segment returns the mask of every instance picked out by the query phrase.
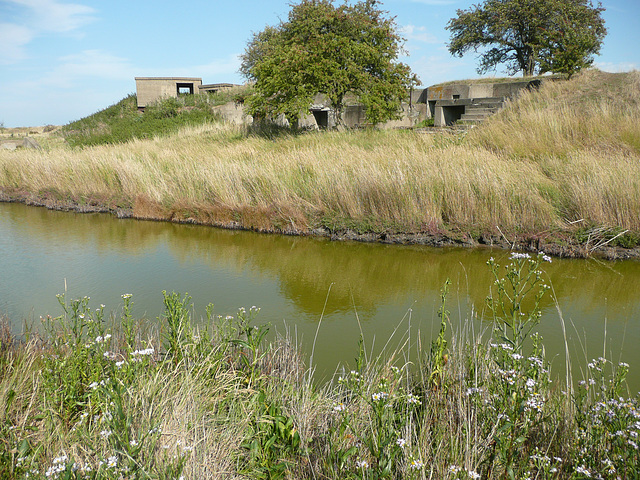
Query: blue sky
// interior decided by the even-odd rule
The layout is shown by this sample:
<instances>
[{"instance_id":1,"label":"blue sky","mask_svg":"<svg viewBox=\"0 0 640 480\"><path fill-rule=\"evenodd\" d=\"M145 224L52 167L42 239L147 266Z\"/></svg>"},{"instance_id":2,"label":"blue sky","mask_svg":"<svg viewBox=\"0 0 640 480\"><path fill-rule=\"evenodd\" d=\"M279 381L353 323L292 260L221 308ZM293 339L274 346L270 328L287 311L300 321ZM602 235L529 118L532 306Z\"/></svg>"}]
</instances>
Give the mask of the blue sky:
<instances>
[{"instance_id":1,"label":"blue sky","mask_svg":"<svg viewBox=\"0 0 640 480\"><path fill-rule=\"evenodd\" d=\"M238 55L242 53L251 34L286 18L291 0L242 0L230 1L208 0L177 1L153 0L0 0L0 121L7 127L64 124L84 117L118 101L135 90L135 76L200 76L204 83L243 83L244 79L237 72L239 65ZM461 59L452 57L445 48L449 38L445 25L458 8L465 9L480 0L385 0L382 5L395 19L408 42L404 45L409 54L401 60L408 63L426 86L443 81L476 77L476 55L470 54ZM603 0L604 16L609 32L595 66L607 71L626 71L640 68L640 0Z\"/></svg>"}]
</instances>

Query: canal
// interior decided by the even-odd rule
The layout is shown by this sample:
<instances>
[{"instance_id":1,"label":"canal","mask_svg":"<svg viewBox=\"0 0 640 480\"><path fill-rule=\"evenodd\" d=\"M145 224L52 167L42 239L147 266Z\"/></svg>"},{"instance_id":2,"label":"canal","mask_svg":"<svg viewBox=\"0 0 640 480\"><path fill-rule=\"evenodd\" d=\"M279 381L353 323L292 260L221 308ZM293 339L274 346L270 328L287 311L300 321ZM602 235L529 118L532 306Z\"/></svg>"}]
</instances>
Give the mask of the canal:
<instances>
[{"instance_id":1,"label":"canal","mask_svg":"<svg viewBox=\"0 0 640 480\"><path fill-rule=\"evenodd\" d=\"M162 313L162 290L187 293L193 298L195 318L202 319L207 305L213 302L215 315L234 315L240 307L259 306L259 323L270 323L273 331L292 334L309 357L315 339L314 364L320 377L330 375L338 365L351 362L357 353L359 335L362 331L368 351L379 352L389 341L389 349L407 341L415 353L420 340L424 349L439 328L440 289L448 277L452 281L448 302L453 330L465 329L470 332L491 331L491 321L484 305L493 279L485 262L491 257L506 265L510 252L497 249L464 249L333 242L327 239L269 235L199 226L119 219L105 214L75 214L0 202L0 312L10 319L14 333L20 333L26 324L37 327L40 316L62 314L56 295L66 291L67 298L90 297L93 308L105 303L107 312L120 313L123 293L133 294L134 314L154 322ZM556 259L543 265L545 278L553 288L553 295L546 296L539 328L556 373L564 370L565 335L572 359L575 381L581 379L581 369L590 359L602 356L631 364L630 385L633 395L640 387L640 263L631 261L571 260Z\"/></svg>"}]
</instances>

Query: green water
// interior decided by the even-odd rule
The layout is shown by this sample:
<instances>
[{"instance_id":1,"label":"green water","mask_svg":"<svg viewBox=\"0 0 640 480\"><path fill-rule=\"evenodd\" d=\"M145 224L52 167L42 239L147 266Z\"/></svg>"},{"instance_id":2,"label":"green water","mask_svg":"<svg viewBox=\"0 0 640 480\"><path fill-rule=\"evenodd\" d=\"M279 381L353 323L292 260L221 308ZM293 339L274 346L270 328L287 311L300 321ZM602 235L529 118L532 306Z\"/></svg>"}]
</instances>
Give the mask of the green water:
<instances>
[{"instance_id":1,"label":"green water","mask_svg":"<svg viewBox=\"0 0 640 480\"><path fill-rule=\"evenodd\" d=\"M449 301L453 329L466 328L477 333L490 327L483 304L492 280L486 262L491 255L504 265L510 253L502 250L437 249L421 247L333 242L323 239L268 235L198 226L124 220L102 214L78 214L48 211L42 208L0 203L0 310L10 318L14 332L20 332L25 322L37 324L41 315L62 313L55 295L66 291L68 297L90 296L93 307L105 303L107 311L119 312L122 293L133 293L134 314L153 320L162 313L162 290L191 294L197 319L204 316L207 303L215 303L215 314L233 315L239 307L260 306L259 322L268 322L279 332L289 331L309 357L315 339L314 363L320 376L330 373L340 364L354 361L361 330L368 348L378 352L387 342L394 347L405 339L416 352L419 340L426 346L438 328L439 291L447 277L452 280ZM545 298L539 332L543 335L548 356L553 357L555 371L564 370L565 344L558 307L562 313L575 376L586 359L603 356L631 364L631 388L640 389L640 262L606 262L595 260L556 260L543 266L556 295Z\"/></svg>"}]
</instances>

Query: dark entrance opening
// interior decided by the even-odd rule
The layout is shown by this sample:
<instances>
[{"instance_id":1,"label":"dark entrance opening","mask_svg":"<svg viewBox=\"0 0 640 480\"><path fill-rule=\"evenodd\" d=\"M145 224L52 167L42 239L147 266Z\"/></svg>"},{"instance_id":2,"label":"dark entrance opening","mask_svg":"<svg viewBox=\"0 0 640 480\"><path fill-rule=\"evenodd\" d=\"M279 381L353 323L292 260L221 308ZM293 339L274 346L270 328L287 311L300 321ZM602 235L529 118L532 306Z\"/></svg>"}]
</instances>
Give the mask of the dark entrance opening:
<instances>
[{"instance_id":1,"label":"dark entrance opening","mask_svg":"<svg viewBox=\"0 0 640 480\"><path fill-rule=\"evenodd\" d=\"M435 117L436 101L434 100L428 100L428 107L430 114L430 118L434 118Z\"/></svg>"},{"instance_id":2,"label":"dark entrance opening","mask_svg":"<svg viewBox=\"0 0 640 480\"><path fill-rule=\"evenodd\" d=\"M329 124L329 120L328 113L330 113L326 110L311 110L317 125L319 129L327 129Z\"/></svg>"},{"instance_id":3,"label":"dark entrance opening","mask_svg":"<svg viewBox=\"0 0 640 480\"><path fill-rule=\"evenodd\" d=\"M177 83L177 94L178 96L183 95L193 95L194 93L194 84L192 83Z\"/></svg>"},{"instance_id":4,"label":"dark entrance opening","mask_svg":"<svg viewBox=\"0 0 640 480\"><path fill-rule=\"evenodd\" d=\"M459 106L442 106L443 112L445 125L449 126L455 124L456 121L460 119L465 112L465 108L464 104Z\"/></svg>"}]
</instances>

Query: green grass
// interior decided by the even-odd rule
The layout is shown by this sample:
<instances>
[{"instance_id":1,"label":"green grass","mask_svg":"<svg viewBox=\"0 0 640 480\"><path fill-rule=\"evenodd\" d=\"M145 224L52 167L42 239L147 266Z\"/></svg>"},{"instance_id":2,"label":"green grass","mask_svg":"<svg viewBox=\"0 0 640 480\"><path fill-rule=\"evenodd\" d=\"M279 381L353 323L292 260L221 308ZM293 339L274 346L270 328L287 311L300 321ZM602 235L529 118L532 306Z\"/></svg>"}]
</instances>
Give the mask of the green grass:
<instances>
[{"instance_id":1,"label":"green grass","mask_svg":"<svg viewBox=\"0 0 640 480\"><path fill-rule=\"evenodd\" d=\"M181 128L219 120L213 108L231 101L240 101L246 93L245 88L241 89L236 88L227 92L197 95L187 95L177 98L167 98L147 107L143 113L138 111L136 96L132 94L115 104L94 114L64 126L61 131L68 144L74 147L122 143L135 139L152 138L156 136L165 136L175 133Z\"/></svg>"},{"instance_id":2,"label":"green grass","mask_svg":"<svg viewBox=\"0 0 640 480\"><path fill-rule=\"evenodd\" d=\"M540 80L563 79L565 76L558 74L552 75L542 75L526 77L519 76L507 77L487 77L471 79L458 80L448 81L433 85L434 87L458 84L479 84L502 83L506 83L527 82L536 80Z\"/></svg>"},{"instance_id":3,"label":"green grass","mask_svg":"<svg viewBox=\"0 0 640 480\"><path fill-rule=\"evenodd\" d=\"M625 380L630 366L600 358L583 365L584 380L552 379L543 340L535 333L541 299L549 294L540 271L547 257L515 253L505 267L488 261L495 280L489 300L491 328L475 338L466 327L452 333L447 308L447 285L443 288L439 335L431 347L406 343L373 359L367 355L366 344L354 345L354 364L343 366L337 379L319 385L301 360L301 355L285 337L267 342L268 326L259 324L259 308L240 309L235 316L218 317L210 304L202 327L195 326L189 297L164 292L165 313L158 319L157 327L147 331L130 314L133 298L125 293L119 317L109 320L102 306L94 308L87 297L73 301L60 296L62 316L44 318L44 333L17 342L6 327L0 332L0 478L119 479L223 479L236 478L275 479L525 479L635 478L640 474L638 397L626 397Z\"/></svg>"}]
</instances>

